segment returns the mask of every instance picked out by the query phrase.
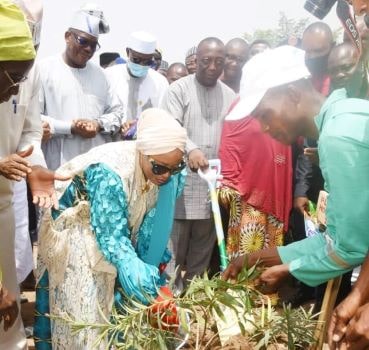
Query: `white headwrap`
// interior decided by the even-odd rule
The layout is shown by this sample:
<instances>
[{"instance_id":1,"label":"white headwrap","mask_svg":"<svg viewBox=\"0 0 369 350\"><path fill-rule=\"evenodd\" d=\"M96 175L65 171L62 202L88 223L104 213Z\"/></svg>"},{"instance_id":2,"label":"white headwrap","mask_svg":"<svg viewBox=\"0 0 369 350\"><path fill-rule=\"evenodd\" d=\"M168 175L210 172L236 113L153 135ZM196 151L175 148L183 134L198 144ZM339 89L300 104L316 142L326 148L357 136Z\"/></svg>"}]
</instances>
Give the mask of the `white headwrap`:
<instances>
[{"instance_id":1,"label":"white headwrap","mask_svg":"<svg viewBox=\"0 0 369 350\"><path fill-rule=\"evenodd\" d=\"M164 110L157 108L152 108L144 111L139 119L137 129L137 148L143 155L156 155L165 154L179 148L183 153L187 140L187 132L174 117Z\"/></svg>"},{"instance_id":2,"label":"white headwrap","mask_svg":"<svg viewBox=\"0 0 369 350\"><path fill-rule=\"evenodd\" d=\"M109 26L104 16L103 12L97 5L93 4L86 4L79 10L75 13L71 22L70 28L79 30L97 38L99 37L99 34L104 34L109 32Z\"/></svg>"}]
</instances>

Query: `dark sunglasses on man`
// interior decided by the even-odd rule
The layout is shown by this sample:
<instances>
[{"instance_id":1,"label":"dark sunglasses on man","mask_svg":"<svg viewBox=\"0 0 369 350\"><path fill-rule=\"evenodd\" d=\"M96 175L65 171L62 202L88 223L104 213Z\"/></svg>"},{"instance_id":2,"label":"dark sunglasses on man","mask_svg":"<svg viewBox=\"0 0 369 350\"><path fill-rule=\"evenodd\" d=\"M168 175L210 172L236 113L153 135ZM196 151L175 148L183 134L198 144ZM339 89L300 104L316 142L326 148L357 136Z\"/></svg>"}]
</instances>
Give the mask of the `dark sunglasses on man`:
<instances>
[{"instance_id":1,"label":"dark sunglasses on man","mask_svg":"<svg viewBox=\"0 0 369 350\"><path fill-rule=\"evenodd\" d=\"M154 159L150 158L149 159L149 163L150 162L152 167L152 171L154 175L162 175L168 173L169 173L172 175L176 174L180 172L186 167L186 163L185 160L182 160L176 168L170 168L168 167L157 163Z\"/></svg>"},{"instance_id":2,"label":"dark sunglasses on man","mask_svg":"<svg viewBox=\"0 0 369 350\"><path fill-rule=\"evenodd\" d=\"M71 32L75 39L76 43L80 45L82 47L87 48L85 47L89 47L94 51L98 51L100 48L100 44L96 41L92 41L85 38L71 31Z\"/></svg>"},{"instance_id":3,"label":"dark sunglasses on man","mask_svg":"<svg viewBox=\"0 0 369 350\"><path fill-rule=\"evenodd\" d=\"M136 52L131 49L127 48L127 53L131 62L144 66L146 66L153 67L155 64L155 62L153 58L143 58L137 55Z\"/></svg>"},{"instance_id":4,"label":"dark sunglasses on man","mask_svg":"<svg viewBox=\"0 0 369 350\"><path fill-rule=\"evenodd\" d=\"M132 56L130 59L133 63L138 64L143 66L147 66L152 67L155 62L153 59L144 59L137 57Z\"/></svg>"}]
</instances>

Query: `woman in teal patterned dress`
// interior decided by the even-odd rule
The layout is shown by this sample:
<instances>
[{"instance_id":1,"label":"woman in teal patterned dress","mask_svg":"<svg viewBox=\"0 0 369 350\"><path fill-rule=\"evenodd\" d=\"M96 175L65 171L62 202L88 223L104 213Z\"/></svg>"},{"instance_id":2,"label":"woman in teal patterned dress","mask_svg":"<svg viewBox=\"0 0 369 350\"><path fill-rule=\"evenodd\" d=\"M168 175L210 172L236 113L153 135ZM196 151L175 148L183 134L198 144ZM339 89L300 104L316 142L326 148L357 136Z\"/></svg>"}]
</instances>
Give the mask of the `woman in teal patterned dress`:
<instances>
[{"instance_id":1,"label":"woman in teal patterned dress","mask_svg":"<svg viewBox=\"0 0 369 350\"><path fill-rule=\"evenodd\" d=\"M187 136L185 131L173 117L160 109L149 109L143 113L138 124L137 140L105 144L77 157L60 168L58 172L72 175L70 183L57 183L60 205L60 209L45 213L41 226L39 240L38 286L37 290L35 335L36 349L92 349L97 335L94 330L85 330L74 336L69 326L58 318L68 316L87 323L103 323L104 317L109 318L114 301L119 301L125 295L147 304L146 296L156 297L158 288L166 283L160 272L162 265L168 262L170 255L166 248L173 221L175 201L184 184L184 177L181 171L185 166L183 158ZM51 320L44 314L50 314L57 317ZM101 348L107 347L103 341Z\"/></svg>"}]
</instances>

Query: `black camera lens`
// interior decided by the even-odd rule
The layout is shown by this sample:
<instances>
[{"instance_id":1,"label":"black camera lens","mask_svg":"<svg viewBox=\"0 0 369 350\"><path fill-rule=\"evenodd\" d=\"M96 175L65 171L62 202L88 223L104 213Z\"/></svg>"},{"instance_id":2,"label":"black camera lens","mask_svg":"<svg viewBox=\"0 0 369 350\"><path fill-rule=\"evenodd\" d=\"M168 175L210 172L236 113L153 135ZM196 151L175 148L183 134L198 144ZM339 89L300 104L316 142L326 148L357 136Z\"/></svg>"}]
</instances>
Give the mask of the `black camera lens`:
<instances>
[{"instance_id":1,"label":"black camera lens","mask_svg":"<svg viewBox=\"0 0 369 350\"><path fill-rule=\"evenodd\" d=\"M320 19L323 19L329 12L333 6L335 4L336 0L307 0L305 3L304 8L309 12L315 16Z\"/></svg>"}]
</instances>

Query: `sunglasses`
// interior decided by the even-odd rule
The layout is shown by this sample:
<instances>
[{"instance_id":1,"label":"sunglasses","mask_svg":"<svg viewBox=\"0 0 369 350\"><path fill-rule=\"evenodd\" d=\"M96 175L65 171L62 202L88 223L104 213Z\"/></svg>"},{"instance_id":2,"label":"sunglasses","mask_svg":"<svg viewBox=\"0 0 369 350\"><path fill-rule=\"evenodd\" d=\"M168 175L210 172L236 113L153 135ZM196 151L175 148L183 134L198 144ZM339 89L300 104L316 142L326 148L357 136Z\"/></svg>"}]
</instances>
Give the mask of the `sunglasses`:
<instances>
[{"instance_id":1,"label":"sunglasses","mask_svg":"<svg viewBox=\"0 0 369 350\"><path fill-rule=\"evenodd\" d=\"M21 75L18 76L13 78L1 65L0 67L1 69L4 74L7 78L11 85L10 85L8 89L14 88L17 87L23 82L27 80L27 76Z\"/></svg>"},{"instance_id":2,"label":"sunglasses","mask_svg":"<svg viewBox=\"0 0 369 350\"><path fill-rule=\"evenodd\" d=\"M89 47L94 51L98 51L100 48L100 44L96 41L91 41L85 38L80 36L77 34L73 32L71 32L74 37L77 44L84 48Z\"/></svg>"},{"instance_id":3,"label":"sunglasses","mask_svg":"<svg viewBox=\"0 0 369 350\"><path fill-rule=\"evenodd\" d=\"M144 66L148 66L151 67L155 65L155 62L153 58L148 58L150 59L145 58L141 58L141 57L134 56L134 54L131 49L131 51L130 58L129 58L131 62Z\"/></svg>"},{"instance_id":4,"label":"sunglasses","mask_svg":"<svg viewBox=\"0 0 369 350\"><path fill-rule=\"evenodd\" d=\"M149 159L149 163L150 162L152 167L152 171L154 175L164 175L162 174L170 173L171 175L176 174L182 171L186 166L186 162L183 160L180 162L176 168L170 168L168 167L157 163L154 159L150 158Z\"/></svg>"}]
</instances>

